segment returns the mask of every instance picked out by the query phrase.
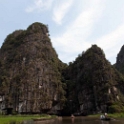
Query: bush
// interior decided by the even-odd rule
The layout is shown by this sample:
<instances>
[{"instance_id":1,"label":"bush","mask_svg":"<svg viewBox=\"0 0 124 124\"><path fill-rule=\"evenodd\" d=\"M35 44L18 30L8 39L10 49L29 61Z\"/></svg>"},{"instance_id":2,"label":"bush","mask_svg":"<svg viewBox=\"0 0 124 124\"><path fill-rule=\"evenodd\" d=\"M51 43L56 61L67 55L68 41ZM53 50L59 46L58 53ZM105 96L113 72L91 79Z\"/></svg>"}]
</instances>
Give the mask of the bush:
<instances>
[{"instance_id":1,"label":"bush","mask_svg":"<svg viewBox=\"0 0 124 124\"><path fill-rule=\"evenodd\" d=\"M118 105L113 105L109 106L109 112L112 113L119 113L123 111L123 109Z\"/></svg>"}]
</instances>

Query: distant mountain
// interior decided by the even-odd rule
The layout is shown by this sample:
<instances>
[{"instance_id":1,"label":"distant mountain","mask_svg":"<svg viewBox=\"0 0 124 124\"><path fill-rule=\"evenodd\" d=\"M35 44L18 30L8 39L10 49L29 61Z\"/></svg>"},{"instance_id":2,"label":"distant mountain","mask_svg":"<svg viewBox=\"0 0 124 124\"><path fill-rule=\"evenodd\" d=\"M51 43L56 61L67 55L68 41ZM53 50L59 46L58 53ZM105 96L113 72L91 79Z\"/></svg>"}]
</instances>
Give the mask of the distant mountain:
<instances>
[{"instance_id":1,"label":"distant mountain","mask_svg":"<svg viewBox=\"0 0 124 124\"><path fill-rule=\"evenodd\" d=\"M121 73L120 73L111 65L109 61L106 60L103 50L96 45L92 45L92 47L90 48L85 52L78 56L74 62L70 64L66 71L66 75L65 77L67 81L68 91L68 105L72 103L72 112L80 112L83 114L87 114L97 112L119 112L123 110L124 106L124 82L124 78Z\"/></svg>"},{"instance_id":2,"label":"distant mountain","mask_svg":"<svg viewBox=\"0 0 124 124\"><path fill-rule=\"evenodd\" d=\"M115 66L117 70L124 74L124 45L123 45L117 56L117 58Z\"/></svg>"},{"instance_id":3,"label":"distant mountain","mask_svg":"<svg viewBox=\"0 0 124 124\"><path fill-rule=\"evenodd\" d=\"M66 64L62 63L58 58L58 56L52 46L49 36L48 27L45 25L41 23L34 23L28 27L27 30L20 30L16 31L9 35L8 35L3 44L0 51L0 90L1 98L3 98L3 100L1 104L4 105L3 111L6 110L10 113L12 113L10 111L21 113L30 113L49 112L53 112L57 113L58 111L62 109L63 104L65 100L65 96L64 98L65 92L62 86L66 85L62 82L62 77L61 72L66 65Z\"/></svg>"}]
</instances>

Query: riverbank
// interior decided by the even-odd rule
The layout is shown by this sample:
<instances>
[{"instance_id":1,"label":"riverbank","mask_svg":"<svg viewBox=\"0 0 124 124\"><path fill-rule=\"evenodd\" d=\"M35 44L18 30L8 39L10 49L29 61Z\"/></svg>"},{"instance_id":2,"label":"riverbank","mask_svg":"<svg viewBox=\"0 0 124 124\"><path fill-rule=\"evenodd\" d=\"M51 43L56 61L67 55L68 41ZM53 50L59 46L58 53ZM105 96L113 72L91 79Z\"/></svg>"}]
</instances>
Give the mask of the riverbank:
<instances>
[{"instance_id":1,"label":"riverbank","mask_svg":"<svg viewBox=\"0 0 124 124\"><path fill-rule=\"evenodd\" d=\"M0 115L0 124L23 124L20 122L31 120L38 120L42 121L43 119L43 121L56 118L56 116L54 115L50 116L52 115L7 115L9 116L4 115ZM108 117L117 119L118 118L123 118L124 120L124 113L116 113L112 114L108 113ZM94 115L89 115L85 117L94 118L100 118L100 115L102 114L92 114Z\"/></svg>"},{"instance_id":2,"label":"riverbank","mask_svg":"<svg viewBox=\"0 0 124 124\"><path fill-rule=\"evenodd\" d=\"M45 120L55 118L55 116L45 115L10 115L6 116L2 115L0 117L0 124L21 124L21 122L35 119L41 119Z\"/></svg>"},{"instance_id":3,"label":"riverbank","mask_svg":"<svg viewBox=\"0 0 124 124\"><path fill-rule=\"evenodd\" d=\"M114 114L108 113L108 115L107 116L111 118L124 118L124 113L112 113ZM100 117L101 114L94 114L92 115L88 115L88 117L91 117L96 118Z\"/></svg>"}]
</instances>

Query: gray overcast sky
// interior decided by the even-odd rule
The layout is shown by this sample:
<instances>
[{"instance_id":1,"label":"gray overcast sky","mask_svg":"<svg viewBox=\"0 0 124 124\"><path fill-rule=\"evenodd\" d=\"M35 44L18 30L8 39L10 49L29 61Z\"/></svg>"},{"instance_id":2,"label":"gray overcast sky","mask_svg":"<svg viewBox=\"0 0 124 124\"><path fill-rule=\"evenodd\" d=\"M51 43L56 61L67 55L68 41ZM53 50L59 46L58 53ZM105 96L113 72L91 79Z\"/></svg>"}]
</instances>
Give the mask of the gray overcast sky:
<instances>
[{"instance_id":1,"label":"gray overcast sky","mask_svg":"<svg viewBox=\"0 0 124 124\"><path fill-rule=\"evenodd\" d=\"M11 0L13 1L7 0L0 0L0 47L7 35L18 29L26 29L30 25L35 22L40 22L49 25L50 36L53 46L56 50L60 59L66 63L73 61L78 55L89 48L92 44L96 44L104 50L106 57L113 65L116 61L116 58L119 51L123 44L124 38L124 0Z\"/></svg>"}]
</instances>

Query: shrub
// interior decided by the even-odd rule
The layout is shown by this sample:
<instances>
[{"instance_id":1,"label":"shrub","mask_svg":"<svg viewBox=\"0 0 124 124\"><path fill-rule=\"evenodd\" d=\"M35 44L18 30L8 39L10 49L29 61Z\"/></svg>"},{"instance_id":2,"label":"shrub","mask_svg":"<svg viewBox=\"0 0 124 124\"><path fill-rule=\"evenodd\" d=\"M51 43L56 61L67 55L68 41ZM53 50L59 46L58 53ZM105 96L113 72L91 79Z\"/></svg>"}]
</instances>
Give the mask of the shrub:
<instances>
[{"instance_id":1,"label":"shrub","mask_svg":"<svg viewBox=\"0 0 124 124\"><path fill-rule=\"evenodd\" d=\"M113 105L109 106L109 112L112 113L118 113L122 111L121 107L118 105Z\"/></svg>"}]
</instances>

